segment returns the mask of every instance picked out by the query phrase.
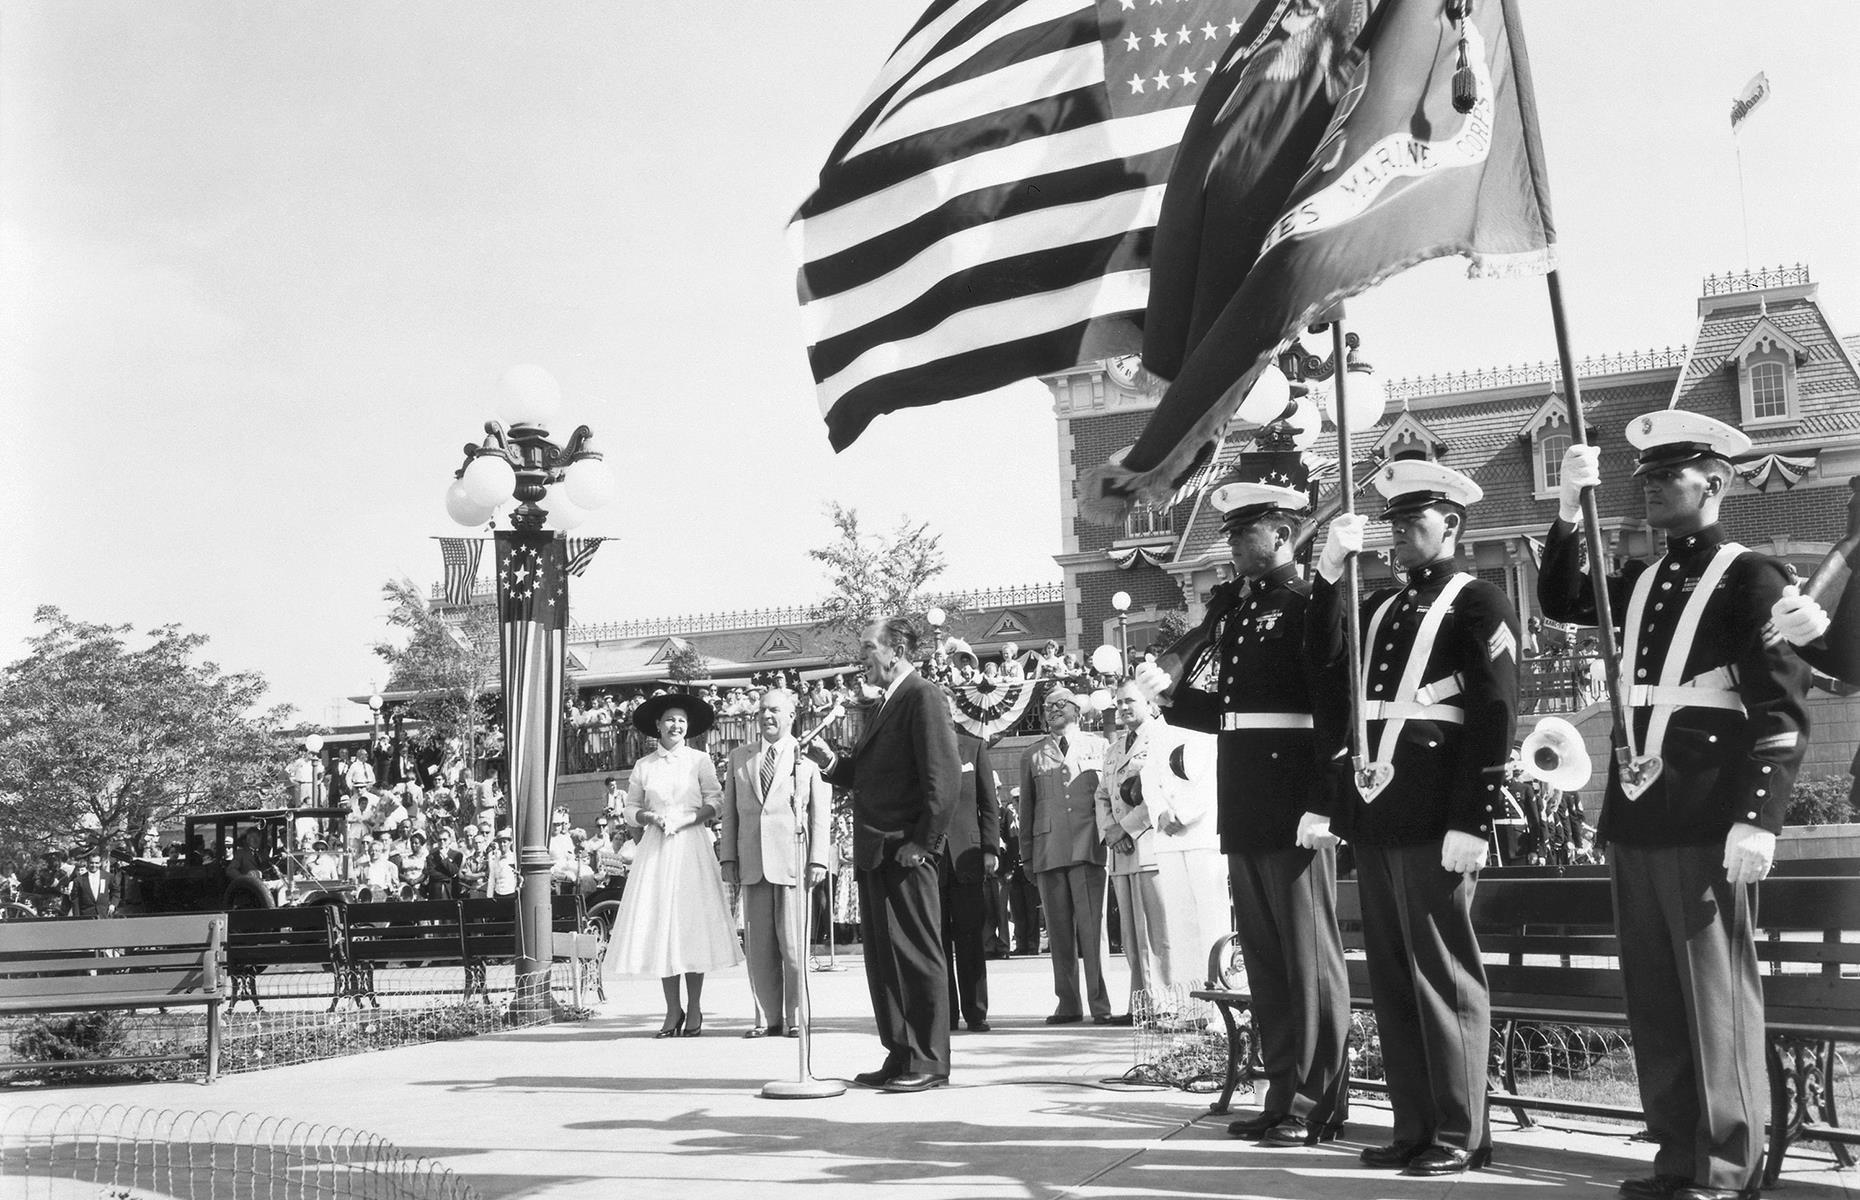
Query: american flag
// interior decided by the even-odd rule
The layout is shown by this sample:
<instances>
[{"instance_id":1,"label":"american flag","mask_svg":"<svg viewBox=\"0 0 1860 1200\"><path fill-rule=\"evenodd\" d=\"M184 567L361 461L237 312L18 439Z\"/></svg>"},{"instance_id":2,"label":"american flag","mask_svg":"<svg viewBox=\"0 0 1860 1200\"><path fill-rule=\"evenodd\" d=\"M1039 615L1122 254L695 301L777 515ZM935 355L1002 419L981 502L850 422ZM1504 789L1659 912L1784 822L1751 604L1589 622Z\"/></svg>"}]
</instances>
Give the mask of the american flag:
<instances>
[{"instance_id":1,"label":"american flag","mask_svg":"<svg viewBox=\"0 0 1860 1200\"><path fill-rule=\"evenodd\" d=\"M790 227L812 366L831 443L842 450L879 414L973 395L1101 355L1135 350L1137 335L1126 319L1147 303L1149 242L1178 141L1198 91L1264 0L937 0L910 31L886 64Z\"/></svg>"},{"instance_id":2,"label":"american flag","mask_svg":"<svg viewBox=\"0 0 1860 1200\"><path fill-rule=\"evenodd\" d=\"M522 815L532 803L552 808L560 747L568 602L563 541L552 532L510 530L495 533L504 689L505 751L515 827L522 828Z\"/></svg>"},{"instance_id":3,"label":"american flag","mask_svg":"<svg viewBox=\"0 0 1860 1200\"><path fill-rule=\"evenodd\" d=\"M462 605L470 604L484 544L481 539L440 538L444 576L444 595L449 604Z\"/></svg>"},{"instance_id":4,"label":"american flag","mask_svg":"<svg viewBox=\"0 0 1860 1200\"><path fill-rule=\"evenodd\" d=\"M603 542L608 539L599 537L581 538L569 537L567 541L566 571L571 576L579 577L583 575Z\"/></svg>"}]
</instances>

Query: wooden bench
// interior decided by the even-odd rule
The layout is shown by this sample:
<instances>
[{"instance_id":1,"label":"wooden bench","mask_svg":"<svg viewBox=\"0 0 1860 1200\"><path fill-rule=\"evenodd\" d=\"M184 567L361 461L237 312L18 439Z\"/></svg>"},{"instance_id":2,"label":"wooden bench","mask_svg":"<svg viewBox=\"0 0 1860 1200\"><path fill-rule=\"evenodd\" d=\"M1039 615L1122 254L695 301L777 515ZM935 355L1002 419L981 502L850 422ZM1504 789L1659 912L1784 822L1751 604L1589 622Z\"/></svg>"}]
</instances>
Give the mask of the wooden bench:
<instances>
[{"instance_id":1,"label":"wooden bench","mask_svg":"<svg viewBox=\"0 0 1860 1200\"><path fill-rule=\"evenodd\" d=\"M1531 1125L1528 1109L1638 1119L1639 1108L1525 1095L1518 1090L1518 1074L1558 1057L1566 1068L1573 1057L1602 1055L1608 1047L1568 1032L1626 1025L1611 893L1605 868L1578 868L1560 875L1530 869L1512 876L1501 870L1484 873L1474 895L1473 918L1485 960L1495 1033L1490 1103L1510 1108L1523 1126ZM1851 940L1860 910L1860 877L1822 877L1794 872L1767 879L1758 889L1756 921L1765 1000L1771 1111L1766 1185L1775 1181L1790 1143L1805 1138L1830 1142L1843 1165L1852 1163L1848 1146L1860 1143L1860 1131L1840 1126L1831 1087L1835 1045L1860 1041L1860 943ZM1248 1067L1254 1041L1247 1026L1250 998L1243 989L1210 988L1192 994L1215 1005L1227 1028L1229 1055L1223 1089L1210 1111L1225 1112ZM1372 1008L1362 934L1360 901L1354 880L1342 880L1336 897L1353 1008ZM1232 955L1229 938L1210 952L1215 974ZM1358 1089L1385 1090L1374 1081L1351 1080Z\"/></svg>"},{"instance_id":2,"label":"wooden bench","mask_svg":"<svg viewBox=\"0 0 1860 1200\"><path fill-rule=\"evenodd\" d=\"M226 1011L233 1011L241 997L249 998L255 1011L263 1011L256 990L257 975L273 966L317 966L330 974L333 1008L342 994L342 972L346 954L342 910L333 904L273 909L241 909L228 911L227 958L232 990Z\"/></svg>"},{"instance_id":3,"label":"wooden bench","mask_svg":"<svg viewBox=\"0 0 1860 1200\"><path fill-rule=\"evenodd\" d=\"M346 906L344 917L345 957L342 972L343 982L331 1004L332 1011L345 996L359 1007L365 999L376 1008L380 1006L374 978L377 968L464 965L466 961L462 937L460 900L361 902ZM469 977L464 991L467 999L471 993Z\"/></svg>"},{"instance_id":4,"label":"wooden bench","mask_svg":"<svg viewBox=\"0 0 1860 1200\"><path fill-rule=\"evenodd\" d=\"M205 1006L207 1010L206 1083L216 1080L219 1067L221 1006L227 996L226 943L228 918L222 913L113 919L7 923L0 927L0 1014L27 1014ZM100 1063L135 1064L173 1061L186 1056L172 1054L0 1062L0 1072L84 1067Z\"/></svg>"},{"instance_id":5,"label":"wooden bench","mask_svg":"<svg viewBox=\"0 0 1860 1200\"><path fill-rule=\"evenodd\" d=\"M520 916L518 896L467 899L460 902L461 952L466 974L466 998L475 990L488 1002L487 969L490 964L513 961L517 956L519 920Z\"/></svg>"}]
</instances>

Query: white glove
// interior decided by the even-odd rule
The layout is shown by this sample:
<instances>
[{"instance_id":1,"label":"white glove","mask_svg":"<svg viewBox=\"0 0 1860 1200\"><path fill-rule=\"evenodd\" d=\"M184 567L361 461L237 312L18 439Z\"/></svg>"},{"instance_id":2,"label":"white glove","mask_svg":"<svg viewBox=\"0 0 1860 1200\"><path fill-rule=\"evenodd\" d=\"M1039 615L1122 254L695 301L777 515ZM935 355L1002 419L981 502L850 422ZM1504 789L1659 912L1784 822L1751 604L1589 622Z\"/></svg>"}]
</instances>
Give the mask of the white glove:
<instances>
[{"instance_id":1,"label":"white glove","mask_svg":"<svg viewBox=\"0 0 1860 1200\"><path fill-rule=\"evenodd\" d=\"M1446 871L1463 874L1470 874L1484 868L1490 848L1486 839L1458 830L1448 830L1443 838L1441 860L1442 867Z\"/></svg>"},{"instance_id":2,"label":"white glove","mask_svg":"<svg viewBox=\"0 0 1860 1200\"><path fill-rule=\"evenodd\" d=\"M1801 594L1798 586L1788 585L1772 607L1770 621L1780 635L1793 645L1803 645L1820 637L1829 628L1831 621L1825 609L1818 602Z\"/></svg>"},{"instance_id":3,"label":"white glove","mask_svg":"<svg viewBox=\"0 0 1860 1200\"><path fill-rule=\"evenodd\" d=\"M1327 816L1306 811L1301 817L1297 829L1295 840L1299 847L1312 850L1321 849L1336 844L1339 839L1331 831L1331 819Z\"/></svg>"},{"instance_id":4,"label":"white glove","mask_svg":"<svg viewBox=\"0 0 1860 1200\"><path fill-rule=\"evenodd\" d=\"M1562 463L1559 491L1558 519L1571 524L1579 524L1582 518L1581 497L1582 488L1600 485L1599 447L1573 442L1566 450Z\"/></svg>"},{"instance_id":5,"label":"white glove","mask_svg":"<svg viewBox=\"0 0 1860 1200\"><path fill-rule=\"evenodd\" d=\"M1146 661L1137 666L1131 681L1142 691L1145 698L1153 701L1172 686L1174 682L1170 674L1156 663Z\"/></svg>"},{"instance_id":6,"label":"white glove","mask_svg":"<svg viewBox=\"0 0 1860 1200\"><path fill-rule=\"evenodd\" d=\"M1723 862L1730 883L1738 885L1758 882L1769 873L1775 854L1776 836L1755 825L1741 822L1733 825L1726 838Z\"/></svg>"},{"instance_id":7,"label":"white glove","mask_svg":"<svg viewBox=\"0 0 1860 1200\"><path fill-rule=\"evenodd\" d=\"M1348 556L1362 551L1367 518L1357 512L1338 515L1330 524L1318 564L1318 571L1326 581L1334 583L1342 575Z\"/></svg>"}]
</instances>

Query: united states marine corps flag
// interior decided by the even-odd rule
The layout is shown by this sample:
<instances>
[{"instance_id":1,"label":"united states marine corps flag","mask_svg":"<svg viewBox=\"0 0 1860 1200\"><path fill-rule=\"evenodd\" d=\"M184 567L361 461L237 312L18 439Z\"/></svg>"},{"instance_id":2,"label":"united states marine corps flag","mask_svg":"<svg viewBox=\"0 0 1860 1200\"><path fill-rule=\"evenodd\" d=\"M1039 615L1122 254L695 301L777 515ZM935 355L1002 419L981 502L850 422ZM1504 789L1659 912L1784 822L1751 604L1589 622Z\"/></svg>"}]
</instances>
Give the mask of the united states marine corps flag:
<instances>
[{"instance_id":1,"label":"united states marine corps flag","mask_svg":"<svg viewBox=\"0 0 1860 1200\"><path fill-rule=\"evenodd\" d=\"M560 745L568 604L563 540L552 532L513 530L496 532L496 579L499 598L503 668L505 749L514 827L520 829L528 804L552 808Z\"/></svg>"},{"instance_id":2,"label":"united states marine corps flag","mask_svg":"<svg viewBox=\"0 0 1860 1200\"><path fill-rule=\"evenodd\" d=\"M1270 68L1294 75L1296 56L1326 55L1354 63L1316 148L1304 153L1296 185L1257 240L1257 255L1229 297L1202 295L1195 303L1221 302L1218 312L1197 314L1192 304L1169 309L1194 321L1188 331L1146 330L1146 340L1192 342L1142 435L1122 462L1098 469L1080 490L1089 511L1102 519L1117 515L1137 498L1166 496L1198 464L1260 372L1308 325L1325 318L1346 299L1419 262L1449 254L1469 257L1473 275L1539 273L1552 266L1553 233L1546 183L1534 165L1535 120L1512 15L1501 0L1384 0L1369 16L1354 47L1340 48L1334 38L1264 39L1254 54L1277 56ZM1246 179L1228 179L1227 172L1268 173L1284 169L1283 158L1248 153L1238 141L1212 152L1185 140L1171 187L1244 194ZM1261 136L1245 122L1202 121L1198 112L1189 132L1229 140ZM1178 211L1200 216L1200 208L1169 196L1158 247L1179 236L1167 218ZM1233 250L1227 238L1199 241L1199 262L1218 265ZM1299 138L1282 138L1282 154L1300 154ZM1301 119L1307 110L1290 106L1285 119ZM1220 103L1219 91L1208 91L1201 104ZM1232 273L1231 268L1203 267L1204 274ZM1298 8L1325 9L1317 0Z\"/></svg>"}]
</instances>

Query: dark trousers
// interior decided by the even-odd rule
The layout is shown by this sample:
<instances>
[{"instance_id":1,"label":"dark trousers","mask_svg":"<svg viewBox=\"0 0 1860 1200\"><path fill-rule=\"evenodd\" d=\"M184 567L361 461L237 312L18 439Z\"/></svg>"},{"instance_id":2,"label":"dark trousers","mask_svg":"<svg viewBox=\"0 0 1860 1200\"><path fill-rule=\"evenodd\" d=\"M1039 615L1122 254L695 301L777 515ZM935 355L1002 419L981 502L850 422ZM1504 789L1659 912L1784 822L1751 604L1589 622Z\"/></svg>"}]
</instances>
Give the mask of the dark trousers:
<instances>
[{"instance_id":1,"label":"dark trousers","mask_svg":"<svg viewBox=\"0 0 1860 1200\"><path fill-rule=\"evenodd\" d=\"M989 955L1006 955L1012 946L1007 909L1007 903L1001 877L997 874L984 877L982 885L984 907L983 928L984 952Z\"/></svg>"},{"instance_id":2,"label":"dark trousers","mask_svg":"<svg viewBox=\"0 0 1860 1200\"><path fill-rule=\"evenodd\" d=\"M1438 842L1397 847L1355 846L1368 968L1393 1117L1394 1142L1402 1144L1436 1144L1470 1152L1489 1144L1486 1105L1491 1005L1470 913L1475 881L1441 868Z\"/></svg>"},{"instance_id":3,"label":"dark trousers","mask_svg":"<svg viewBox=\"0 0 1860 1200\"><path fill-rule=\"evenodd\" d=\"M949 1023L953 1025L958 1015L972 1025L986 1021L988 1006L985 938L986 898L983 880L962 881L945 861L941 867L940 889L942 910L943 947L945 956Z\"/></svg>"},{"instance_id":4,"label":"dark trousers","mask_svg":"<svg viewBox=\"0 0 1860 1200\"><path fill-rule=\"evenodd\" d=\"M1731 886L1722 867L1722 844L1651 847L1610 843L1609 852L1624 991L1646 1125L1658 1146L1654 1171L1689 1178L1697 1185L1724 1189L1756 1188L1763 1167L1767 1085L1764 1061L1764 1007L1753 932L1750 888Z\"/></svg>"},{"instance_id":5,"label":"dark trousers","mask_svg":"<svg viewBox=\"0 0 1860 1200\"><path fill-rule=\"evenodd\" d=\"M1346 1050L1350 1028L1348 979L1335 910L1335 847L1314 851L1293 847L1266 852L1234 854L1228 857L1230 890L1257 1030L1266 1087L1261 1105L1263 1111L1288 1113L1320 1126L1345 1119L1348 1109Z\"/></svg>"},{"instance_id":6,"label":"dark trousers","mask_svg":"<svg viewBox=\"0 0 1860 1200\"><path fill-rule=\"evenodd\" d=\"M857 870L864 963L879 1037L887 1052L886 1066L905 1072L949 1074L948 1006L942 938L942 916L935 861L907 869L888 856L878 868Z\"/></svg>"},{"instance_id":7,"label":"dark trousers","mask_svg":"<svg viewBox=\"0 0 1860 1200\"><path fill-rule=\"evenodd\" d=\"M1037 885L1022 872L1016 871L1010 874L1003 885L1013 926L1012 953L1036 956L1041 950L1042 913Z\"/></svg>"}]
</instances>

